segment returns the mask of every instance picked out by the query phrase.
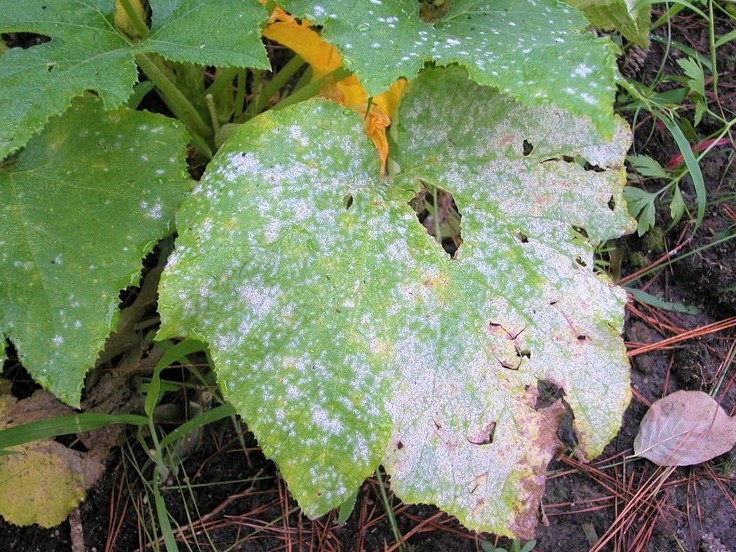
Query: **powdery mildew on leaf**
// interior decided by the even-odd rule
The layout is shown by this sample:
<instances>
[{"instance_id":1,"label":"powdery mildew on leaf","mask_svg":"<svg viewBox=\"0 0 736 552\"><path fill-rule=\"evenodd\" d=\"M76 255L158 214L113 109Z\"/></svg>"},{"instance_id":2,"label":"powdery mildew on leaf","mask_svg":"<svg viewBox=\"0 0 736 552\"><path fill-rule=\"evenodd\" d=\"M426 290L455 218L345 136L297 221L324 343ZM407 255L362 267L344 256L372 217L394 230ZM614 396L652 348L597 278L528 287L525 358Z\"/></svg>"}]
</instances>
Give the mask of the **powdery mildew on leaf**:
<instances>
[{"instance_id":1,"label":"powdery mildew on leaf","mask_svg":"<svg viewBox=\"0 0 736 552\"><path fill-rule=\"evenodd\" d=\"M0 203L5 206L0 235L0 331L14 343L25 366L38 382L68 404L78 405L85 372L92 366L116 322L119 290L138 282L142 257L153 249L155 242L171 229L174 213L189 188L184 157L184 132L174 121L162 116L128 110L104 111L100 101L81 101L63 115L52 119L42 133L35 137L19 155L0 168Z\"/></svg>"},{"instance_id":2,"label":"powdery mildew on leaf","mask_svg":"<svg viewBox=\"0 0 736 552\"><path fill-rule=\"evenodd\" d=\"M243 127L226 143L181 211L177 247L162 277L160 304L163 336L186 335L208 341L227 399L233 403L282 470L291 491L309 516L317 516L340 504L381 461L391 474L393 487L404 500L437 504L472 528L529 537L533 532L547 464L558 448L555 433L562 404L536 409L538 379L561 386L575 415L582 453L595 456L615 433L629 398L628 366L621 336L624 293L593 272L593 244L633 229L621 197L628 133L620 122L615 143L605 143L589 123L550 107L526 108L491 89L475 86L462 70L425 70L405 98L399 118L400 175L392 181L378 178L378 158L361 133L361 119L332 104L314 101L259 117ZM452 261L426 232L407 203L423 179L453 192L463 216L463 244ZM561 157L587 152L597 160L601 172L590 171ZM533 143L532 153L524 156L523 140Z\"/></svg>"},{"instance_id":3,"label":"powdery mildew on leaf","mask_svg":"<svg viewBox=\"0 0 736 552\"><path fill-rule=\"evenodd\" d=\"M0 158L24 146L30 137L41 129L50 117L68 108L71 99L93 89L110 109L119 107L130 95L137 78L134 56L138 53L159 53L171 60L199 63L204 65L256 67L267 69L269 65L261 42L260 27L267 17L265 10L253 0L155 0L151 2L153 12L152 31L147 39L137 44L130 44L112 25L115 2L111 0L23 0L0 0L0 33L31 32L51 37L49 42L26 49L13 48L0 57Z\"/></svg>"},{"instance_id":4,"label":"powdery mildew on leaf","mask_svg":"<svg viewBox=\"0 0 736 552\"><path fill-rule=\"evenodd\" d=\"M393 356L392 334L406 321L404 316L386 318L384 309L394 303L399 282L418 282L428 277L409 255L413 216L401 202L392 201L390 189L376 179L378 158L362 132L361 121L331 103L311 103L256 119L225 144L177 218L181 234L162 281L160 308L164 320L163 335L196 335L209 343L226 396L250 424L266 453L276 459L294 495L309 516L321 515L348 497L377 466L391 428L384 402L390 388L385 366ZM343 197L353 195L353 206L345 210Z\"/></svg>"},{"instance_id":5,"label":"powdery mildew on leaf","mask_svg":"<svg viewBox=\"0 0 736 552\"><path fill-rule=\"evenodd\" d=\"M700 464L727 452L736 445L736 418L731 418L717 402L708 394L700 391L684 391L680 390L654 402L643 418L637 435L634 441L634 453L662 466L684 466Z\"/></svg>"},{"instance_id":6,"label":"powdery mildew on leaf","mask_svg":"<svg viewBox=\"0 0 736 552\"><path fill-rule=\"evenodd\" d=\"M612 105L614 96L615 58L610 40L596 38L586 30L588 25L581 13L554 0L451 0L450 12L434 23L425 22L419 15L419 2L403 0L375 0L353 3L340 0L295 0L283 2L285 9L323 25L323 36L340 50L347 66L360 78L370 96L384 92L398 77L413 78L428 60L446 64L457 63L464 66L472 79L481 84L495 86L527 104L541 104L553 102L575 114L588 116L605 132L611 131Z\"/></svg>"},{"instance_id":7,"label":"powdery mildew on leaf","mask_svg":"<svg viewBox=\"0 0 736 552\"><path fill-rule=\"evenodd\" d=\"M593 245L634 229L620 193L625 181L621 163L629 144L628 132L621 121L613 142L595 146L601 139L589 124L553 107L527 108L490 89L471 84L461 70L429 70L422 73L401 106L399 145L402 181L426 181L451 192L462 214L463 243L438 286L445 299L428 310L439 313L437 327L418 348L412 336L396 349L407 355L399 361L400 375L391 404L394 430L384 463L398 495L410 501L435 503L471 527L530 536L536 521L536 506L543 490L544 471L554 448L550 444L556 412L534 411L536 380L544 380L561 387L573 412L581 453L595 457L616 433L629 400L628 365L621 336L624 293L593 273ZM599 167L599 173L562 158L585 154ZM477 445L471 437L487 426L494 427L492 443ZM533 149L525 155L524 141Z\"/></svg>"}]
</instances>

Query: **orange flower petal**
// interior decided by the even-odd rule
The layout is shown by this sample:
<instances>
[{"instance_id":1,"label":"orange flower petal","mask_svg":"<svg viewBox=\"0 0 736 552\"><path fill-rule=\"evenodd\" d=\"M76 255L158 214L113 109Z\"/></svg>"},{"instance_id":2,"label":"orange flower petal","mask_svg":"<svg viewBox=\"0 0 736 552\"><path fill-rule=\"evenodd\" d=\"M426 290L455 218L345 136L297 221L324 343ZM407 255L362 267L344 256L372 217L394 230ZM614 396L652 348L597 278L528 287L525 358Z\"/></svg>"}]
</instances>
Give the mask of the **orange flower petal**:
<instances>
[{"instance_id":1,"label":"orange flower petal","mask_svg":"<svg viewBox=\"0 0 736 552\"><path fill-rule=\"evenodd\" d=\"M369 111L367 93L356 76L351 75L337 82L329 82L322 86L320 92L321 96L351 108L364 118L366 133L377 149L381 160L381 173L385 171L388 154L388 141L386 135L386 129L397 112L399 103L408 82L402 79L394 83L387 92L373 98ZM289 48L306 61L312 68L314 81L343 66L342 57L337 49L322 39L318 33L311 29L312 23L305 20L299 22L292 16L276 7L263 31L264 36Z\"/></svg>"},{"instance_id":2,"label":"orange flower petal","mask_svg":"<svg viewBox=\"0 0 736 552\"><path fill-rule=\"evenodd\" d=\"M298 22L292 16L285 13L280 8L276 8L272 14L268 24L263 31L263 36L287 47L305 60L312 67L315 79L320 78L330 72L342 66L342 59L338 51L322 39L320 35L310 28L312 24L307 21Z\"/></svg>"}]
</instances>

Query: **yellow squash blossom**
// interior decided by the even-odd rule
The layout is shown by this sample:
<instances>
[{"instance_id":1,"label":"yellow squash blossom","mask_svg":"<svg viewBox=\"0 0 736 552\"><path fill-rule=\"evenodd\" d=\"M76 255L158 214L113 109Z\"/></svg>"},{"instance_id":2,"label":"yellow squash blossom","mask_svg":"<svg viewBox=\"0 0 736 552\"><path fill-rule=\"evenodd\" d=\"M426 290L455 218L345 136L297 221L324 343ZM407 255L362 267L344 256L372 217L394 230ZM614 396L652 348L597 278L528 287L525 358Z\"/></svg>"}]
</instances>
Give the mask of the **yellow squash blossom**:
<instances>
[{"instance_id":1,"label":"yellow squash blossom","mask_svg":"<svg viewBox=\"0 0 736 552\"><path fill-rule=\"evenodd\" d=\"M394 83L387 92L373 98L369 105L368 97L358 78L352 75L337 82L327 81L320 90L321 96L347 106L364 117L366 133L377 148L381 159L381 172L385 170L388 153L388 145L386 130L397 111L400 100L406 86L406 81L402 79ZM289 48L312 66L313 80L321 78L342 66L342 58L339 52L312 29L312 23L305 20L299 22L279 8L276 8L263 32L264 36Z\"/></svg>"}]
</instances>

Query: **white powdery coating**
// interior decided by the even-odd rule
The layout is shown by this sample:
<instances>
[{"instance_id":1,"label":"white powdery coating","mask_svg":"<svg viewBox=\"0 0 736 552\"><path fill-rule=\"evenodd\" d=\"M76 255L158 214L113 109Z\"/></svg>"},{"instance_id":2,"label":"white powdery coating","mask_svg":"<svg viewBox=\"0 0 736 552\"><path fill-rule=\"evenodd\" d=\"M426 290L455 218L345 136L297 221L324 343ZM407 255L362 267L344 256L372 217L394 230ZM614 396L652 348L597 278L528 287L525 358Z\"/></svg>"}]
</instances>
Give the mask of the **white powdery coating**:
<instances>
[{"instance_id":1,"label":"white powdery coating","mask_svg":"<svg viewBox=\"0 0 736 552\"><path fill-rule=\"evenodd\" d=\"M182 215L181 226L185 228L167 268L162 301L196 329L196 335L208 340L225 393L253 428L266 452L274 457L289 479L292 491L308 513L313 516L343 499L375 468L388 435L382 397L386 387L384 366L390 352L379 344L391 342L383 325L383 305L390 303L396 280L407 270L408 246L392 220L416 224L415 217L404 217L409 206L374 203L387 192L378 179L378 158L364 135L361 119L338 108L312 104L314 124L276 124L257 144L252 137L243 138L243 151L235 151L236 139L211 164ZM317 123L337 117L339 130L325 132ZM386 264L383 243L391 243L391 263ZM347 210L343 200L350 193L355 203ZM166 279L177 279L176 290ZM385 271L374 270L385 264Z\"/></svg>"},{"instance_id":2,"label":"white powdery coating","mask_svg":"<svg viewBox=\"0 0 736 552\"><path fill-rule=\"evenodd\" d=\"M498 496L517 496L521 504L533 499L532 486L513 482L527 479L526 469L542 470L551 456L549 444L535 443L534 431L539 417L524 400L526 385L534 388L537 379L546 379L562 386L575 413L582 449L599 450L617 425L628 397L625 353L619 334L625 294L592 274L592 246L576 236L573 225L587 228L593 241L630 225L618 202L614 212L608 205L609 197L621 197L617 169L594 173L559 158L584 151L603 168L621 163L627 142L620 131L612 143L602 142L590 126L550 107L533 109L498 103L506 101L461 79L455 89L447 71L437 79L428 73L413 85L414 97L404 99L402 123L412 131L401 145L403 168L416 167L414 176L451 190L462 214L463 243L444 278L448 289L434 288L449 304L433 295L424 298L423 320L410 324L395 346L400 375L390 407L395 428L383 463L392 475L392 488L409 501L434 503L477 529L498 530L507 527L514 507L498 501ZM473 443L492 422L496 425L492 444L480 445ZM414 292L405 284L397 296L407 300ZM534 147L532 155L524 155L522 144L526 138ZM447 153L437 145L448 141L454 145Z\"/></svg>"},{"instance_id":3,"label":"white powdery coating","mask_svg":"<svg viewBox=\"0 0 736 552\"><path fill-rule=\"evenodd\" d=\"M349 56L352 67L371 95L383 92L399 77L411 78L421 70L424 61L434 61L439 65L458 63L467 67L474 79L481 84L502 87L504 92L537 104L555 102L598 119L609 115L614 93L614 62L608 45L585 31L586 23L581 15L549 0L517 0L501 2L458 1L456 16L444 19L441 25L429 24L421 19L415 7L396 1L350 4L337 0L324 0L317 9L312 8L308 15L324 26L323 35ZM342 25L333 25L333 20L341 20Z\"/></svg>"},{"instance_id":4,"label":"white powdery coating","mask_svg":"<svg viewBox=\"0 0 736 552\"><path fill-rule=\"evenodd\" d=\"M35 166L34 171L4 171L0 178L14 178L14 198L1 197L10 218L19 218L2 226L0 240L12 257L0 252L0 261L21 270L11 270L0 285L19 290L0 310L7 314L0 331L16 344L27 368L44 387L71 405L78 400L85 373L94 363L115 323L120 290L138 283L142 258L166 231L188 187L184 172L183 135L162 117L140 112L104 111L98 102L83 102L51 121L18 156L16 168L21 169L31 155ZM85 150L86 165L80 170L78 155L69 153ZM25 228L23 236L12 236L7 230ZM31 201L31 210L23 205Z\"/></svg>"},{"instance_id":5,"label":"white powdery coating","mask_svg":"<svg viewBox=\"0 0 736 552\"><path fill-rule=\"evenodd\" d=\"M564 387L582 433L607 435L619 412L595 414L596 400L615 396L621 387L619 338L608 323L618 323L623 303L621 293L592 274L592 245L576 235L573 225L589 228L594 240L622 223L621 204L613 212L606 204L619 185L611 172L594 173L559 158L592 146L602 159L616 148L595 145L595 132L552 107L529 111L486 89L473 89L459 71L447 71L438 79L429 71L415 83L402 115L412 141L401 145L403 178L435 182L453 193L463 215L463 244L452 262L431 241L405 203L376 178L373 154L341 131L320 127L319 116L336 117L338 110L311 103L298 129L275 114L262 135L242 134L242 153L233 143L211 165L183 222L182 251L170 265L184 284L201 290L194 298L178 295L177 309L197 324L197 334L208 340L227 395L252 426L267 453L275 458L307 513L314 516L329 508L379 462L388 437L383 463L393 473L395 488L411 500L436 503L476 527L505 528L515 506L492 501L500 494L531 498L535 492L524 487L525 470L542 471L551 453L549 441L537 442L541 415L530 408L536 379L549 379ZM479 446L477 436L496 423L493 443ZM574 137L549 138L552 130L575 129ZM532 156L522 153L525 138L534 144ZM209 259L204 267L187 259Z\"/></svg>"}]
</instances>

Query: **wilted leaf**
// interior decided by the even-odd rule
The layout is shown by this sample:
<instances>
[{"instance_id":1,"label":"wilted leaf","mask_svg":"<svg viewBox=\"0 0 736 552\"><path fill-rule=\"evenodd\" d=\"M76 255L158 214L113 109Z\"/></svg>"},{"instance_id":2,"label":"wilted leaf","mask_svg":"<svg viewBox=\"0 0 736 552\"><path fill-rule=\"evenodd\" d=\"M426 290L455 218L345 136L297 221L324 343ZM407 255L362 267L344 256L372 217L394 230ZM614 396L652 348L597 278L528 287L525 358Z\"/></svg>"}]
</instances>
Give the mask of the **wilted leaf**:
<instances>
[{"instance_id":1,"label":"wilted leaf","mask_svg":"<svg viewBox=\"0 0 736 552\"><path fill-rule=\"evenodd\" d=\"M85 372L93 365L110 332L115 328L118 314L119 291L138 282L143 256L152 250L157 240L172 230L173 214L190 188L184 157L184 132L172 119L150 113L127 110L104 111L101 102L86 100L52 121L14 158L0 165L0 203L5 208L0 233L0 333L13 342L23 363L36 380L69 405L78 405Z\"/></svg>"},{"instance_id":2,"label":"wilted leaf","mask_svg":"<svg viewBox=\"0 0 736 552\"><path fill-rule=\"evenodd\" d=\"M641 422L639 430L634 442L634 455L645 457L658 465L667 466L684 466L702 463L727 452L736 444L736 419L730 418L718 403L708 394L700 391L677 391L653 403Z\"/></svg>"},{"instance_id":3,"label":"wilted leaf","mask_svg":"<svg viewBox=\"0 0 736 552\"><path fill-rule=\"evenodd\" d=\"M557 449L555 434L560 407L535 408L539 379L561 387L574 414L581 452L595 457L615 434L629 399L628 364L620 335L625 294L593 270L593 245L632 229L621 194L629 131L618 121L615 140L606 142L589 122L552 107L527 108L494 89L477 86L458 68L423 72L405 97L399 117L399 177L380 179L377 155L363 136L361 118L333 104L315 101L262 116L241 127L219 151L193 195L180 210L178 245L163 275L159 302L163 326L159 337L181 335L207 341L225 394L254 431L266 453L275 459L304 511L312 518L340 505L380 462L389 470L395 491L406 500L437 504L472 528L531 537L547 464ZM462 214L462 244L453 261L424 230L408 203L423 180L451 192ZM565 156L581 156L602 170L588 171Z\"/></svg>"}]
</instances>

